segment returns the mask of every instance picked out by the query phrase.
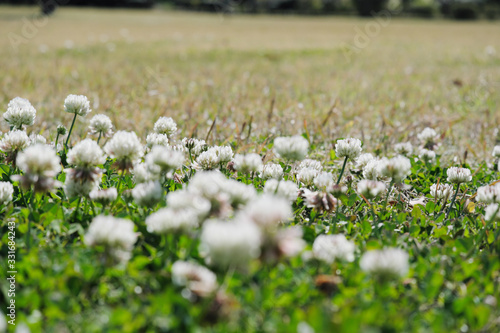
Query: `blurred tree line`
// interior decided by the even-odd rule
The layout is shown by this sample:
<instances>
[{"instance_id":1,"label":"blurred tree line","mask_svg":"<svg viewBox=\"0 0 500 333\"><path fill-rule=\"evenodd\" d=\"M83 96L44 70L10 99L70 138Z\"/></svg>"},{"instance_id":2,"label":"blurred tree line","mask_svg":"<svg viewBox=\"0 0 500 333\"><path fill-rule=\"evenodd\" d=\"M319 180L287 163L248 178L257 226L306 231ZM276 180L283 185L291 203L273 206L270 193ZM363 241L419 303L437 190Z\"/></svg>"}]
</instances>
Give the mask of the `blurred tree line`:
<instances>
[{"instance_id":1,"label":"blurred tree line","mask_svg":"<svg viewBox=\"0 0 500 333\"><path fill-rule=\"evenodd\" d=\"M500 0L0 0L0 3L17 4L40 4L44 13L49 14L60 6L92 6L150 8L156 5L167 5L177 8L192 10L231 13L235 12L252 13L284 13L318 15L329 14L370 16L382 10L387 9L404 16L413 16L431 18L441 16L459 19L473 19L484 18L493 19L500 18Z\"/></svg>"}]
</instances>

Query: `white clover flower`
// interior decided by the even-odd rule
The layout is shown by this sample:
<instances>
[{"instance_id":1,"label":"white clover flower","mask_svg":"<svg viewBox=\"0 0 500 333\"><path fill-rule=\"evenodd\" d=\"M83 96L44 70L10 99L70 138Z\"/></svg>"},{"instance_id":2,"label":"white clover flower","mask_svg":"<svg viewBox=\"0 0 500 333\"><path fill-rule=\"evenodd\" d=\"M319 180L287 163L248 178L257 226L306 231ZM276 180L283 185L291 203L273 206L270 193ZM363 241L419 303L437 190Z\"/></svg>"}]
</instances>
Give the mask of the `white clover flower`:
<instances>
[{"instance_id":1,"label":"white clover flower","mask_svg":"<svg viewBox=\"0 0 500 333\"><path fill-rule=\"evenodd\" d=\"M422 131L422 132L417 135L417 137L422 144L423 145L425 146L426 145L429 143L433 143L437 142L438 138L438 134L437 133L434 129L427 127Z\"/></svg>"},{"instance_id":2,"label":"white clover flower","mask_svg":"<svg viewBox=\"0 0 500 333\"><path fill-rule=\"evenodd\" d=\"M12 130L14 131L7 132L4 136L0 142L0 148L3 152L7 154L7 162L15 162L16 157L18 152L24 150L29 144L29 138L25 132L20 130Z\"/></svg>"},{"instance_id":3,"label":"white clover flower","mask_svg":"<svg viewBox=\"0 0 500 333\"><path fill-rule=\"evenodd\" d=\"M47 142L46 138L39 134L32 133L29 137L29 145L42 144L47 144Z\"/></svg>"},{"instance_id":4,"label":"white clover flower","mask_svg":"<svg viewBox=\"0 0 500 333\"><path fill-rule=\"evenodd\" d=\"M439 186L436 184L431 185L430 190L430 195L435 198L440 199L450 198L453 193L453 188L450 184L446 184L440 183Z\"/></svg>"},{"instance_id":5,"label":"white clover flower","mask_svg":"<svg viewBox=\"0 0 500 333\"><path fill-rule=\"evenodd\" d=\"M234 164L233 168L238 171L242 173L247 174L258 171L263 165L262 160L259 154L252 153L248 154L236 154L234 158Z\"/></svg>"},{"instance_id":6,"label":"white clover flower","mask_svg":"<svg viewBox=\"0 0 500 333\"><path fill-rule=\"evenodd\" d=\"M242 205L245 205L252 200L257 196L257 192L254 186L245 184L241 182L231 179L226 179L221 189L222 194L229 199L233 207L237 208Z\"/></svg>"},{"instance_id":7,"label":"white clover flower","mask_svg":"<svg viewBox=\"0 0 500 333\"><path fill-rule=\"evenodd\" d=\"M380 161L380 171L381 175L391 178L393 182L397 183L401 183L411 172L411 163L409 159L403 156L399 155L390 159L385 158Z\"/></svg>"},{"instance_id":8,"label":"white clover flower","mask_svg":"<svg viewBox=\"0 0 500 333\"><path fill-rule=\"evenodd\" d=\"M423 148L420 150L419 157L422 161L423 161L427 163L434 163L436 159L436 154L434 151Z\"/></svg>"},{"instance_id":9,"label":"white clover flower","mask_svg":"<svg viewBox=\"0 0 500 333\"><path fill-rule=\"evenodd\" d=\"M135 163L132 170L133 178L136 184L159 180L160 176L159 174L160 170L151 170L151 167L149 166L145 163Z\"/></svg>"},{"instance_id":10,"label":"white clover flower","mask_svg":"<svg viewBox=\"0 0 500 333\"><path fill-rule=\"evenodd\" d=\"M297 175L297 180L298 180L304 185L309 187L313 185L314 183L314 179L319 175L320 171L317 169L310 167L305 167L300 170Z\"/></svg>"},{"instance_id":11,"label":"white clover flower","mask_svg":"<svg viewBox=\"0 0 500 333\"><path fill-rule=\"evenodd\" d=\"M362 270L381 278L390 278L403 277L407 275L409 270L409 257L406 251L395 248L386 248L382 250L371 250L364 253L360 260L360 266Z\"/></svg>"},{"instance_id":12,"label":"white clover flower","mask_svg":"<svg viewBox=\"0 0 500 333\"><path fill-rule=\"evenodd\" d=\"M8 123L11 128L16 129L22 129L23 126L29 126L33 125L36 117L36 111L35 109L28 100L20 97L16 97L9 102L7 110L3 115L4 120Z\"/></svg>"},{"instance_id":13,"label":"white clover flower","mask_svg":"<svg viewBox=\"0 0 500 333\"><path fill-rule=\"evenodd\" d=\"M172 273L172 280L174 284L185 287L198 296L203 297L208 296L216 291L218 286L217 282L217 278L215 274L207 268L196 263L178 260L173 264L171 269Z\"/></svg>"},{"instance_id":14,"label":"white clover flower","mask_svg":"<svg viewBox=\"0 0 500 333\"><path fill-rule=\"evenodd\" d=\"M218 168L219 166L232 160L233 154L231 147L227 146L218 147L220 146L210 147L207 151L203 152L197 157L195 167L199 169L209 170Z\"/></svg>"},{"instance_id":15,"label":"white clover flower","mask_svg":"<svg viewBox=\"0 0 500 333\"><path fill-rule=\"evenodd\" d=\"M381 165L381 161L377 159L372 159L374 160L369 161L363 169L363 177L366 179L373 180L377 180L381 178L382 176L380 170Z\"/></svg>"},{"instance_id":16,"label":"white clover flower","mask_svg":"<svg viewBox=\"0 0 500 333\"><path fill-rule=\"evenodd\" d=\"M332 264L336 260L341 260L345 261L350 262L354 261L354 256L355 246L353 242L346 239L344 235L340 234L334 235L323 235L318 236L315 240L313 244L313 253L314 257L327 263Z\"/></svg>"},{"instance_id":17,"label":"white clover flower","mask_svg":"<svg viewBox=\"0 0 500 333\"><path fill-rule=\"evenodd\" d=\"M247 205L241 212L242 215L247 217L258 225L265 228L274 227L282 223L288 222L293 216L293 214L290 202L284 198L269 194L265 194L260 196L255 200L247 204Z\"/></svg>"},{"instance_id":18,"label":"white clover flower","mask_svg":"<svg viewBox=\"0 0 500 333\"><path fill-rule=\"evenodd\" d=\"M153 166L157 166L160 170L161 173L168 173L174 171L178 169L183 165L184 161L184 152L175 151L167 147L159 146L154 146L151 151L145 158L147 166Z\"/></svg>"},{"instance_id":19,"label":"white clover flower","mask_svg":"<svg viewBox=\"0 0 500 333\"><path fill-rule=\"evenodd\" d=\"M76 144L72 149L70 149L67 155L67 160L68 164L73 165L77 167L84 168L91 168L106 163L106 158L104 153L98 144L94 141L90 139L84 139Z\"/></svg>"},{"instance_id":20,"label":"white clover flower","mask_svg":"<svg viewBox=\"0 0 500 333\"><path fill-rule=\"evenodd\" d=\"M78 179L74 177L67 175L64 185L64 189L65 193L68 198L79 196L87 197L92 191L97 190L100 182L100 177L94 180Z\"/></svg>"},{"instance_id":21,"label":"white clover flower","mask_svg":"<svg viewBox=\"0 0 500 333\"><path fill-rule=\"evenodd\" d=\"M226 163L230 162L233 158L233 152L231 147L229 146L218 146L216 147L215 147L217 154L219 157L219 163Z\"/></svg>"},{"instance_id":22,"label":"white clover flower","mask_svg":"<svg viewBox=\"0 0 500 333\"><path fill-rule=\"evenodd\" d=\"M314 184L318 189L319 190L323 192L329 192L335 183L332 174L328 172L320 172L314 179Z\"/></svg>"},{"instance_id":23,"label":"white clover flower","mask_svg":"<svg viewBox=\"0 0 500 333\"><path fill-rule=\"evenodd\" d=\"M60 162L60 158L56 154L54 150L47 145L37 144L29 147L18 155L17 160L17 165L24 173L44 177L55 177L61 169Z\"/></svg>"},{"instance_id":24,"label":"white clover flower","mask_svg":"<svg viewBox=\"0 0 500 333\"><path fill-rule=\"evenodd\" d=\"M279 137L274 140L274 144L273 149L276 155L281 158L293 161L295 160L299 161L304 159L308 153L309 145L308 140L303 137L299 135L289 137Z\"/></svg>"},{"instance_id":25,"label":"white clover flower","mask_svg":"<svg viewBox=\"0 0 500 333\"><path fill-rule=\"evenodd\" d=\"M182 143L186 149L190 150L191 154L195 156L199 156L203 151L207 145L205 141L206 140L200 140L193 138L182 138Z\"/></svg>"},{"instance_id":26,"label":"white clover flower","mask_svg":"<svg viewBox=\"0 0 500 333\"><path fill-rule=\"evenodd\" d=\"M116 159L118 164L121 169L127 169L131 167L134 162L140 159L143 155L143 148L135 132L118 131L114 135L106 144L104 147L104 151L112 158Z\"/></svg>"},{"instance_id":27,"label":"white clover flower","mask_svg":"<svg viewBox=\"0 0 500 333\"><path fill-rule=\"evenodd\" d=\"M492 156L498 158L500 157L500 145L498 145L494 147L492 152Z\"/></svg>"},{"instance_id":28,"label":"white clover flower","mask_svg":"<svg viewBox=\"0 0 500 333\"><path fill-rule=\"evenodd\" d=\"M13 185L9 182L0 181L0 205L6 205L10 203L13 199L13 195L14 191Z\"/></svg>"},{"instance_id":29,"label":"white clover flower","mask_svg":"<svg viewBox=\"0 0 500 333\"><path fill-rule=\"evenodd\" d=\"M260 249L262 238L259 228L256 224L242 220L237 220L229 222L214 220L209 220L204 223L201 233L200 240L200 253L206 257L207 264L215 265L224 267L233 266L245 266L251 260L260 256Z\"/></svg>"},{"instance_id":30,"label":"white clover flower","mask_svg":"<svg viewBox=\"0 0 500 333\"><path fill-rule=\"evenodd\" d=\"M304 321L302 321L298 323L297 328L297 333L315 333L315 331L313 327L306 322Z\"/></svg>"},{"instance_id":31,"label":"white clover flower","mask_svg":"<svg viewBox=\"0 0 500 333\"><path fill-rule=\"evenodd\" d=\"M60 159L52 148L47 145L37 144L27 148L17 155L16 164L24 173L22 176L16 175L12 178L20 181L23 187L28 188L34 186L35 191L40 192L52 190L54 187L59 185L59 183L53 179L61 170Z\"/></svg>"},{"instance_id":32,"label":"white clover flower","mask_svg":"<svg viewBox=\"0 0 500 333\"><path fill-rule=\"evenodd\" d=\"M7 321L4 313L0 310L0 333L3 333L7 331Z\"/></svg>"},{"instance_id":33,"label":"white clover flower","mask_svg":"<svg viewBox=\"0 0 500 333\"><path fill-rule=\"evenodd\" d=\"M196 167L205 170L210 170L218 168L220 164L220 159L218 153L217 155L217 150L215 147L211 147L213 148L210 148L206 151L202 152L196 159Z\"/></svg>"},{"instance_id":34,"label":"white clover flower","mask_svg":"<svg viewBox=\"0 0 500 333\"><path fill-rule=\"evenodd\" d=\"M383 182L363 179L359 182L357 188L357 192L361 194L367 199L375 198L376 197L381 193L385 191L386 187L386 186Z\"/></svg>"},{"instance_id":35,"label":"white clover flower","mask_svg":"<svg viewBox=\"0 0 500 333\"><path fill-rule=\"evenodd\" d=\"M311 159L303 159L299 165L298 169L301 170L306 168L310 168L314 169L318 171L322 171L323 167L322 165L319 161Z\"/></svg>"},{"instance_id":36,"label":"white clover flower","mask_svg":"<svg viewBox=\"0 0 500 333\"><path fill-rule=\"evenodd\" d=\"M179 190L168 193L166 200L167 207L172 209L176 211L181 210L191 210L201 219L207 216L210 211L211 207L210 201L195 193L190 192L186 190Z\"/></svg>"},{"instance_id":37,"label":"white clover flower","mask_svg":"<svg viewBox=\"0 0 500 333\"><path fill-rule=\"evenodd\" d=\"M469 182L472 180L472 176L470 170L466 168L451 167L447 170L447 174L448 178L447 177L448 182L453 183L459 184L467 182Z\"/></svg>"},{"instance_id":38,"label":"white clover flower","mask_svg":"<svg viewBox=\"0 0 500 333\"><path fill-rule=\"evenodd\" d=\"M169 117L160 117L156 122L154 125L154 132L158 133L159 134L164 134L170 137L177 131L177 125L173 119Z\"/></svg>"},{"instance_id":39,"label":"white clover flower","mask_svg":"<svg viewBox=\"0 0 500 333\"><path fill-rule=\"evenodd\" d=\"M103 205L105 205L109 204L113 202L117 199L118 194L116 188L112 187L113 188L104 189L100 190L96 189L91 191L89 194L90 199Z\"/></svg>"},{"instance_id":40,"label":"white clover flower","mask_svg":"<svg viewBox=\"0 0 500 333\"><path fill-rule=\"evenodd\" d=\"M102 137L110 137L113 133L112 127L113 129L113 127L111 119L107 116L102 114L98 114L91 118L89 128L89 134L94 135L98 135Z\"/></svg>"},{"instance_id":41,"label":"white clover flower","mask_svg":"<svg viewBox=\"0 0 500 333\"><path fill-rule=\"evenodd\" d=\"M274 179L268 179L263 189L263 192L269 194L273 194L279 197L283 197L291 202L295 202L298 196L298 187L294 182L290 181L281 180L281 181Z\"/></svg>"},{"instance_id":42,"label":"white clover flower","mask_svg":"<svg viewBox=\"0 0 500 333\"><path fill-rule=\"evenodd\" d=\"M64 106L65 112L72 113L83 117L85 116L92 111L90 108L90 103L87 97L83 95L75 95L71 94L66 97L66 98L64 102Z\"/></svg>"},{"instance_id":43,"label":"white clover flower","mask_svg":"<svg viewBox=\"0 0 500 333\"><path fill-rule=\"evenodd\" d=\"M280 179L282 178L284 173L283 169L280 164L271 163L267 163L259 168L260 173L259 177L265 180L270 179Z\"/></svg>"},{"instance_id":44,"label":"white clover flower","mask_svg":"<svg viewBox=\"0 0 500 333\"><path fill-rule=\"evenodd\" d=\"M314 192L307 189L303 189L303 196L305 201L305 205L310 208L313 208L319 211L324 212L322 211L332 212L335 208L337 206L338 200L330 193L318 191L319 192Z\"/></svg>"},{"instance_id":45,"label":"white clover flower","mask_svg":"<svg viewBox=\"0 0 500 333\"><path fill-rule=\"evenodd\" d=\"M175 151L183 153L184 156L187 151L188 153L188 151L184 146L182 143L177 143L177 144L170 146L170 149Z\"/></svg>"},{"instance_id":46,"label":"white clover flower","mask_svg":"<svg viewBox=\"0 0 500 333\"><path fill-rule=\"evenodd\" d=\"M499 205L498 203L494 203L489 205L485 208L485 220L488 221L492 221L492 220L496 221L500 220L500 212Z\"/></svg>"},{"instance_id":47,"label":"white clover flower","mask_svg":"<svg viewBox=\"0 0 500 333\"><path fill-rule=\"evenodd\" d=\"M155 146L168 146L169 142L168 136L166 134L150 133L152 134L148 134L146 140L146 144L147 148L151 148Z\"/></svg>"},{"instance_id":48,"label":"white clover flower","mask_svg":"<svg viewBox=\"0 0 500 333\"><path fill-rule=\"evenodd\" d=\"M100 215L93 219L85 236L85 244L88 246L105 246L109 252L113 256L120 261L125 262L129 260L135 243L137 239L137 235L134 231L134 223L130 220Z\"/></svg>"},{"instance_id":49,"label":"white clover flower","mask_svg":"<svg viewBox=\"0 0 500 333\"><path fill-rule=\"evenodd\" d=\"M21 322L21 323L17 325L15 330L14 333L31 333L29 326L24 322Z\"/></svg>"},{"instance_id":50,"label":"white clover flower","mask_svg":"<svg viewBox=\"0 0 500 333\"><path fill-rule=\"evenodd\" d=\"M161 209L147 217L145 222L147 227L148 232L161 234L174 233L188 231L199 226L199 218L194 210L184 209L177 210L172 208L167 207Z\"/></svg>"},{"instance_id":51,"label":"white clover flower","mask_svg":"<svg viewBox=\"0 0 500 333\"><path fill-rule=\"evenodd\" d=\"M348 158L352 160L356 159L360 155L362 151L361 142L359 139L353 138L346 138L348 139L338 140L335 146L335 152L337 157L342 158Z\"/></svg>"},{"instance_id":52,"label":"white clover flower","mask_svg":"<svg viewBox=\"0 0 500 333\"><path fill-rule=\"evenodd\" d=\"M287 257L292 257L297 255L306 247L306 242L302 239L303 235L302 228L297 226L293 226L285 229L280 229L276 234L273 241L278 249L280 255Z\"/></svg>"},{"instance_id":53,"label":"white clover flower","mask_svg":"<svg viewBox=\"0 0 500 333\"><path fill-rule=\"evenodd\" d=\"M394 149L396 153L407 157L411 155L413 152L413 147L411 143L410 142L406 142L404 143L399 143L395 144Z\"/></svg>"},{"instance_id":54,"label":"white clover flower","mask_svg":"<svg viewBox=\"0 0 500 333\"><path fill-rule=\"evenodd\" d=\"M333 194L334 196L338 198L339 197L343 194L346 194L348 189L347 186L346 186L342 184L335 184L327 190L329 190L329 193Z\"/></svg>"},{"instance_id":55,"label":"white clover flower","mask_svg":"<svg viewBox=\"0 0 500 333\"><path fill-rule=\"evenodd\" d=\"M163 189L160 183L156 181L149 181L151 182L141 183L136 185L132 190L132 196L134 199L135 203L139 206L152 207L161 201L163 194Z\"/></svg>"},{"instance_id":56,"label":"white clover flower","mask_svg":"<svg viewBox=\"0 0 500 333\"><path fill-rule=\"evenodd\" d=\"M371 161L375 159L373 155L369 153L363 153L365 154L361 154L356 160L356 164L355 165L356 169L360 169L361 170Z\"/></svg>"},{"instance_id":57,"label":"white clover flower","mask_svg":"<svg viewBox=\"0 0 500 333\"><path fill-rule=\"evenodd\" d=\"M220 192L222 192L225 187L227 180L223 174L218 171L203 171L201 172L197 172L191 179L188 186L188 190L191 192L196 193L210 200L218 196Z\"/></svg>"},{"instance_id":58,"label":"white clover flower","mask_svg":"<svg viewBox=\"0 0 500 333\"><path fill-rule=\"evenodd\" d=\"M500 200L500 183L497 183L497 184L489 186L483 186L478 188L477 191L476 199L478 202L487 203L498 203Z\"/></svg>"}]
</instances>

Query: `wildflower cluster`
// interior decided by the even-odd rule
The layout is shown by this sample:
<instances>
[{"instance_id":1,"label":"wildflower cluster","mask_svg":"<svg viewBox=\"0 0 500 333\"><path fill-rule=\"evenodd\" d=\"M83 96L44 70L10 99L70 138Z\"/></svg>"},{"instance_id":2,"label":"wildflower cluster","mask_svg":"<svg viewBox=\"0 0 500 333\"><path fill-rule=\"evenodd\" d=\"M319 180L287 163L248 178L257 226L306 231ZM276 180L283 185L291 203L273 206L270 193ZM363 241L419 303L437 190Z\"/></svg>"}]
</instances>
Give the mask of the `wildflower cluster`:
<instances>
[{"instance_id":1,"label":"wildflower cluster","mask_svg":"<svg viewBox=\"0 0 500 333\"><path fill-rule=\"evenodd\" d=\"M360 139L350 138L314 143L307 135L283 136L250 148L229 140L219 146L207 138L181 137L184 130L172 117L160 117L146 137L114 127L109 116L98 114L90 119L86 138L69 140L77 117L86 117L91 111L89 98L79 95L69 95L64 102L64 111L72 115L70 129L60 125L46 137L35 132L27 133L27 126L34 125L36 111L27 99L15 98L9 103L3 117L11 130L1 135L0 150L4 157L1 167L0 196L0 215L4 221L15 219L23 236L22 246L30 252L30 245L64 247L70 243L83 251L85 259L69 259L72 274L96 267L94 273L81 273L85 283L70 282L81 290L82 304L101 305L103 294L110 303L128 288L148 301L161 296L183 315L210 319L211 324L234 324L239 310L237 303L256 301L266 293L278 294L298 287L307 299L307 307L328 300L335 294L352 297L364 307L378 297L391 304L408 290L426 290L433 299L461 293L469 276L453 284L437 284L452 264L439 252L447 242L466 259L479 252L498 255L500 208L500 185L494 179L496 171L481 171L478 165L440 165L441 138L434 129L426 128L411 142L398 142L384 157L378 152L366 152ZM153 324L166 328L177 323L157 319ZM344 301L343 305L353 312L357 305ZM191 313L183 302L199 308ZM493 157L500 157L498 146L493 149ZM110 283L110 290L99 287L100 283ZM434 252L441 258L426 261ZM282 298L280 302L298 303ZM65 145L57 143L65 136ZM328 149L330 154L317 154Z\"/></svg>"}]
</instances>

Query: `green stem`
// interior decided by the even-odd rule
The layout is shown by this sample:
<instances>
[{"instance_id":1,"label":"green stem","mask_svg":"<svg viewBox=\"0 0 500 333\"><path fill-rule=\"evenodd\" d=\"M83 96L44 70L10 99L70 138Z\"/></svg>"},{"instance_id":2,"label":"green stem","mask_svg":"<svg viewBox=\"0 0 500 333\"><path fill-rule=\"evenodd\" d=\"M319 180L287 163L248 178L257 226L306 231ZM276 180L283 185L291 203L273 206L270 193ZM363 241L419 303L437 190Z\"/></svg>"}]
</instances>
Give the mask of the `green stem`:
<instances>
[{"instance_id":1,"label":"green stem","mask_svg":"<svg viewBox=\"0 0 500 333\"><path fill-rule=\"evenodd\" d=\"M20 191L21 197L23 201L26 208L29 208L28 204L25 197L24 196L23 191L21 188Z\"/></svg>"},{"instance_id":2,"label":"green stem","mask_svg":"<svg viewBox=\"0 0 500 333\"><path fill-rule=\"evenodd\" d=\"M383 207L384 212L386 211L387 203L388 203L388 199L392 190L393 184L394 186L394 181L391 180L388 190L387 194L385 198Z\"/></svg>"},{"instance_id":3,"label":"green stem","mask_svg":"<svg viewBox=\"0 0 500 333\"><path fill-rule=\"evenodd\" d=\"M457 186L457 188L451 202L446 215L446 219L448 219L450 213L455 201L459 191L460 187L460 183L458 183Z\"/></svg>"},{"instance_id":4,"label":"green stem","mask_svg":"<svg viewBox=\"0 0 500 333\"><path fill-rule=\"evenodd\" d=\"M102 134L102 132L99 132L99 135L97 140L97 144L99 144Z\"/></svg>"},{"instance_id":5,"label":"green stem","mask_svg":"<svg viewBox=\"0 0 500 333\"><path fill-rule=\"evenodd\" d=\"M500 205L499 203L495 212L488 222L484 227L482 231L481 230L481 235L479 239L479 241L476 247L474 248L479 249L480 247L482 242L483 242L488 226L494 223L497 215L500 210ZM495 236L495 238L493 244L495 244L498 237L498 232Z\"/></svg>"},{"instance_id":6,"label":"green stem","mask_svg":"<svg viewBox=\"0 0 500 333\"><path fill-rule=\"evenodd\" d=\"M348 159L348 157L346 156L342 167L341 172L338 179L336 184L338 185L339 184L344 172Z\"/></svg>"},{"instance_id":7,"label":"green stem","mask_svg":"<svg viewBox=\"0 0 500 333\"><path fill-rule=\"evenodd\" d=\"M76 217L78 216L78 212L82 199L81 195L78 200L77 205L73 214L74 214L75 218Z\"/></svg>"},{"instance_id":8,"label":"green stem","mask_svg":"<svg viewBox=\"0 0 500 333\"><path fill-rule=\"evenodd\" d=\"M335 215L333 218L332 216L331 223L333 227L332 230L332 234L336 234L337 230L337 219Z\"/></svg>"},{"instance_id":9,"label":"green stem","mask_svg":"<svg viewBox=\"0 0 500 333\"><path fill-rule=\"evenodd\" d=\"M370 205L370 206L373 219L373 223L376 224L377 220L377 219L373 206L373 204Z\"/></svg>"},{"instance_id":10,"label":"green stem","mask_svg":"<svg viewBox=\"0 0 500 333\"><path fill-rule=\"evenodd\" d=\"M371 212L373 217L373 224L375 229L375 233L377 237L377 238L381 239L381 235L379 225L378 227L377 217L374 210L373 205L373 204L369 207L371 208Z\"/></svg>"},{"instance_id":11,"label":"green stem","mask_svg":"<svg viewBox=\"0 0 500 333\"><path fill-rule=\"evenodd\" d=\"M120 198L120 189L122 182L125 171L126 170L121 170L121 171L118 184L117 187L117 194L118 194L116 199L110 206L109 211L111 212L114 206L118 201Z\"/></svg>"},{"instance_id":12,"label":"green stem","mask_svg":"<svg viewBox=\"0 0 500 333\"><path fill-rule=\"evenodd\" d=\"M31 230L31 220L33 217L33 208L35 205L35 198L34 200L35 195L34 190L30 199L29 208L30 213L28 217L28 227L26 237L26 243L28 252L30 250Z\"/></svg>"},{"instance_id":13,"label":"green stem","mask_svg":"<svg viewBox=\"0 0 500 333\"><path fill-rule=\"evenodd\" d=\"M95 206L92 200L90 200L90 203L92 211L94 217L97 216L95 208Z\"/></svg>"},{"instance_id":14,"label":"green stem","mask_svg":"<svg viewBox=\"0 0 500 333\"><path fill-rule=\"evenodd\" d=\"M354 210L354 215L356 215L359 209L362 205L364 201L362 197L361 200L359 204L358 204Z\"/></svg>"},{"instance_id":15,"label":"green stem","mask_svg":"<svg viewBox=\"0 0 500 333\"><path fill-rule=\"evenodd\" d=\"M224 291L226 290L228 286L230 281L232 278L235 271L235 267L232 265L230 265L227 270L224 276L223 281L218 290L219 291Z\"/></svg>"},{"instance_id":16,"label":"green stem","mask_svg":"<svg viewBox=\"0 0 500 333\"><path fill-rule=\"evenodd\" d=\"M77 114L75 113L70 129L68 133L68 135L65 143L66 149L68 148L68 144L70 139L70 135L71 135L73 127L74 127L74 124L76 120Z\"/></svg>"},{"instance_id":17,"label":"green stem","mask_svg":"<svg viewBox=\"0 0 500 333\"><path fill-rule=\"evenodd\" d=\"M55 141L55 147L54 147L57 153L57 148L59 136L59 133L57 133Z\"/></svg>"},{"instance_id":18,"label":"green stem","mask_svg":"<svg viewBox=\"0 0 500 333\"><path fill-rule=\"evenodd\" d=\"M26 238L27 251L29 252L30 248L30 239L31 221L31 213L28 218L28 227L27 231Z\"/></svg>"}]
</instances>

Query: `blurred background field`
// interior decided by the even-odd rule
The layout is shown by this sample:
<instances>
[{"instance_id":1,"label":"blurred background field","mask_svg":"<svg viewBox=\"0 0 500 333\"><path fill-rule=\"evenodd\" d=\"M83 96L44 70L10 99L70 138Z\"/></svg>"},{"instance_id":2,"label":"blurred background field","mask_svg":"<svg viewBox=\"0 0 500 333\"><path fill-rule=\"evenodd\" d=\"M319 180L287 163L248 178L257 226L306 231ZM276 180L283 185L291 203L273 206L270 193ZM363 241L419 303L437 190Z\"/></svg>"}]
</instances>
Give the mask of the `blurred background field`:
<instances>
[{"instance_id":1,"label":"blurred background field","mask_svg":"<svg viewBox=\"0 0 500 333\"><path fill-rule=\"evenodd\" d=\"M450 153L456 148L478 157L488 155L498 135L500 90L500 22L482 20L470 22L400 18L366 18L331 16L282 16L187 12L167 10L163 7L150 10L61 7L49 18L38 18L39 8L0 6L0 101L5 111L9 100L17 96L28 98L39 112L33 131L43 130L46 137L54 138L56 124L70 122L71 115L63 113L62 101L69 93L84 94L90 98L94 112L108 114L118 129L135 130L144 139L158 117L164 115L173 117L181 126L179 137L195 135L203 139L216 116L215 135L211 139L220 142L234 138L246 143L248 132L253 138L248 144L273 135L306 132L317 141L328 142L340 137L352 136L362 138L367 148L382 151L390 144L411 139L425 126L435 127L443 134ZM86 136L86 126L82 122L75 130L75 135Z\"/></svg>"}]
</instances>

